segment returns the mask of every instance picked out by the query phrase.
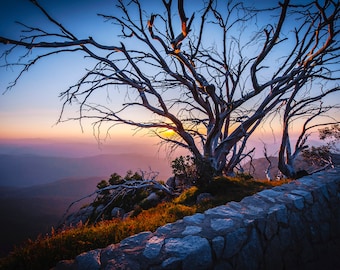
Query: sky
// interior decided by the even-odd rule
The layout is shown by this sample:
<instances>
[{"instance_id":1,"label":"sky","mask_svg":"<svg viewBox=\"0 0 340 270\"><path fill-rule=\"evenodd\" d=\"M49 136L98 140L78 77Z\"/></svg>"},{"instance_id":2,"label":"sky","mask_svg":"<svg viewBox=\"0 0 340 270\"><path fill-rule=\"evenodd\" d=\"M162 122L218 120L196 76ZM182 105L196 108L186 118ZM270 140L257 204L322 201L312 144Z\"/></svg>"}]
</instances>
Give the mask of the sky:
<instances>
[{"instance_id":1,"label":"sky","mask_svg":"<svg viewBox=\"0 0 340 270\"><path fill-rule=\"evenodd\" d=\"M44 59L32 67L29 71L24 74L15 87L6 92L7 85L17 76L17 69L0 68L0 139L20 139L31 138L89 141L95 141L91 124L84 122L83 128L76 122L72 121L56 125L61 110L62 102L59 97L59 93L78 80L84 72L84 68L89 64L87 60L77 55L68 54L54 56L48 59ZM86 37L90 34L98 40L113 41L115 36L109 23L103 23L103 19L98 17L96 13L111 14L115 8L112 0L101 0L97 1L91 0L41 0L40 3L56 18L81 37ZM20 31L21 27L13 22L20 21L32 25L42 26L46 24L46 20L28 0L1 0L0 5L0 35L8 37L15 37L15 32ZM155 143L154 139L144 136L143 132L136 135L134 130L130 127L121 125L111 132L109 141L127 143L135 140L151 143ZM272 135L270 131L259 130L259 139ZM112 102L120 102L123 97L115 96ZM0 52L4 50L4 45L0 45ZM270 138L272 142L277 139Z\"/></svg>"},{"instance_id":2,"label":"sky","mask_svg":"<svg viewBox=\"0 0 340 270\"><path fill-rule=\"evenodd\" d=\"M41 61L29 69L12 89L6 90L7 86L14 80L18 73L18 69L12 68L0 68L0 145L17 145L30 154L33 150L39 154L43 152L53 155L65 155L77 156L119 152L129 152L133 151L159 157L168 157L164 148L159 148L158 141L142 132L137 133L133 127L120 125L110 132L110 136L106 137L104 132L99 145L94 135L91 123L84 121L81 126L78 121L70 121L56 124L61 112L62 104L59 94L77 81L84 73L84 69L88 63L82 56L71 54L50 57ZM108 39L114 42L115 36L112 32L112 25L103 21L96 13L111 14L115 12L115 0L40 0L39 3L64 25L80 36L87 38L89 34L97 40L108 43ZM11 38L17 37L15 33L21 31L22 27L14 22L19 21L31 26L46 26L46 19L29 0L0 0L0 35ZM110 102L122 102L123 96L110 97ZM1 148L0 153L8 153L8 146ZM85 147L85 145L76 146L78 142L94 145ZM5 46L0 43L0 54L5 50ZM24 50L19 50L16 55L23 54ZM71 148L69 142L73 143L75 147ZM12 152L17 151L10 148Z\"/></svg>"},{"instance_id":3,"label":"sky","mask_svg":"<svg viewBox=\"0 0 340 270\"><path fill-rule=\"evenodd\" d=\"M58 97L60 92L66 89L72 83L76 82L82 73L83 67L78 57L70 55L59 55L50 59L45 59L33 67L21 78L16 86L9 91L5 91L8 84L13 81L17 74L16 70L0 68L0 90L2 95L0 97L0 111L1 131L0 138L70 138L87 139L92 138L92 129L85 127L84 132L76 122L71 122L55 125L59 116L62 103ZM108 9L106 7L110 1L95 1L103 4L95 5L93 1L68 1L63 0L59 1L41 1L41 3L51 10L53 15L58 13L58 17L65 25L69 25L82 34L84 28L90 31L96 29L94 26L101 22L94 11L103 12ZM47 23L36 8L28 0L11 0L9 1L1 1L0 16L1 33L2 35L11 37L14 32L22 29L13 21L23 21L28 24L31 23L39 26Z\"/></svg>"},{"instance_id":4,"label":"sky","mask_svg":"<svg viewBox=\"0 0 340 270\"><path fill-rule=\"evenodd\" d=\"M65 139L94 140L92 124L84 122L82 126L76 121L65 122L56 125L62 106L62 102L59 97L60 92L64 91L72 84L76 83L84 73L84 69L90 63L81 56L73 54L58 54L47 59L43 59L26 71L13 89L6 91L7 86L15 79L19 69L11 68L0 68L0 120L1 124L0 139L44 138ZM95 1L91 0L43 0L39 1L57 20L80 36L86 38L90 35L97 40L106 42L114 40L115 36L112 32L112 26L97 15L97 13L108 14L114 13L116 1L108 0ZM47 21L32 3L27 0L2 0L0 4L0 35L15 38L17 33L23 28L14 21L19 21L31 26L45 26ZM136 136L135 129L121 125L110 133L110 140L126 141L129 136L134 139L142 137L144 142L149 140L143 132ZM115 96L109 101L122 102L124 97ZM0 45L0 53L5 49L5 45ZM24 50L18 50L16 55L23 54Z\"/></svg>"}]
</instances>

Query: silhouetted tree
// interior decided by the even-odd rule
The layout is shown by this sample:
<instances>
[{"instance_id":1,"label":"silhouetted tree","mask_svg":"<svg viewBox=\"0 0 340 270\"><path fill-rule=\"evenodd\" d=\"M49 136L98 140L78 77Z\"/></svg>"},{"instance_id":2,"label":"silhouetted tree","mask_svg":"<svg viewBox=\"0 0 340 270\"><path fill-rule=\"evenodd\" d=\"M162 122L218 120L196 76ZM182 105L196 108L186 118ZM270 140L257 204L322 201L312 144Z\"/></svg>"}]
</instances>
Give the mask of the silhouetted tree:
<instances>
[{"instance_id":1,"label":"silhouetted tree","mask_svg":"<svg viewBox=\"0 0 340 270\"><path fill-rule=\"evenodd\" d=\"M302 152L304 159L311 165L319 167L316 171L322 170L329 167L334 167L333 155L339 154L339 149L337 144L340 140L340 124L334 124L329 127L324 127L326 128L319 129L319 139L327 143L325 145L308 147Z\"/></svg>"},{"instance_id":2,"label":"silhouetted tree","mask_svg":"<svg viewBox=\"0 0 340 270\"><path fill-rule=\"evenodd\" d=\"M339 105L325 106L322 101L323 98L335 91L339 90L333 87L332 89L326 90L321 94L317 93L317 95L313 97L313 93L308 92L308 96L299 100L292 95L284 106L283 119L283 131L279 153L278 168L284 175L290 178L297 178L302 174L296 171L295 162L298 157L304 152L304 156L306 156L308 148L307 141L313 130L318 127L331 124L330 122L315 121L323 117L334 118L330 111L340 108ZM294 125L296 121L302 122L302 127L298 135L298 137L293 148L292 146L289 129Z\"/></svg>"},{"instance_id":3,"label":"silhouetted tree","mask_svg":"<svg viewBox=\"0 0 340 270\"><path fill-rule=\"evenodd\" d=\"M146 1L132 0L116 0L115 15L99 14L102 18L120 29L115 39L115 44L101 42L90 36L80 37L54 17L35 0L30 0L57 30L53 33L46 26L30 26L23 24L23 35L18 34L16 39L0 36L0 42L9 47L3 54L3 59L20 47L27 48L27 53L15 63L6 63L6 66L24 63L23 68L10 88L14 86L23 73L42 59L60 53L77 52L93 59L95 63L77 82L61 93L64 102L59 121L74 119L92 119L98 132L105 123L130 125L139 129L147 129L173 150L180 146L190 151L198 165L198 174L209 181L206 171L212 171L212 174L231 173L243 157L247 156L246 143L258 126L275 113L280 114L285 105L282 147L281 152L288 151L287 130L289 126L289 117L297 99L301 105L308 104L313 99L339 91L339 86L335 83L339 76L340 45L339 38L339 0L309 1L303 4L288 0L271 2L271 6L261 9L248 6L246 1L217 1L211 0L191 2L162 0L161 8L150 5L143 7ZM126 91L127 100L119 109L95 103L95 94L105 87L110 95L118 94L117 90ZM129 112L135 107L152 113L152 117L142 121ZM79 106L79 115L63 119L66 108L70 104ZM165 135L167 130L174 131L172 136ZM282 173L287 174L286 166L281 166Z\"/></svg>"}]
</instances>

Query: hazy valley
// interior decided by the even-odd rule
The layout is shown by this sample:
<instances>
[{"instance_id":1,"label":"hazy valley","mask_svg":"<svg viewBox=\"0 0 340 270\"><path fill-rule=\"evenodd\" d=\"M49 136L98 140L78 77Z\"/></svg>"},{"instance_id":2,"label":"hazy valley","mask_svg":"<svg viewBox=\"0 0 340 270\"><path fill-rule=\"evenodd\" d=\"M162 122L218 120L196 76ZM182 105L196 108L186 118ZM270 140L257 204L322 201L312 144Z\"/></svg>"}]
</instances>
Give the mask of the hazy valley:
<instances>
[{"instance_id":1,"label":"hazy valley","mask_svg":"<svg viewBox=\"0 0 340 270\"><path fill-rule=\"evenodd\" d=\"M28 238L35 239L38 235L50 232L51 227L57 225L68 206L71 202L95 191L97 183L103 179L107 179L114 172L124 175L129 168L134 171L151 169L160 173L158 179L165 180L170 176L171 172L168 160L139 153L103 154L85 157L73 157L41 156L42 153L54 154L53 153L40 150L33 152L34 147L29 151L18 148L9 147L0 151L0 210L2 214L0 233L0 256L6 254L13 244L17 245ZM74 207L79 207L86 203L85 199Z\"/></svg>"},{"instance_id":2,"label":"hazy valley","mask_svg":"<svg viewBox=\"0 0 340 270\"><path fill-rule=\"evenodd\" d=\"M29 154L17 155L1 154L0 159L0 210L2 214L2 219L0 231L0 255L6 254L13 244L17 245L28 238L35 239L38 235L50 232L52 226L57 226L70 203L95 191L97 183L103 179L107 179L114 172L124 175L128 169L135 170L141 169L146 170L150 167L160 172L158 180L166 180L171 174L170 166L166 160L138 154L121 154L111 155L105 154L96 156L79 158L51 157ZM264 177L264 172L268 163L263 159L256 159L253 164L257 169L258 177ZM95 197L77 203L71 210L80 207Z\"/></svg>"},{"instance_id":3,"label":"hazy valley","mask_svg":"<svg viewBox=\"0 0 340 270\"><path fill-rule=\"evenodd\" d=\"M0 233L0 256L5 255L13 244L17 245L27 238L35 239L38 235L50 232L51 227L56 226L70 203L95 191L97 183L103 179L107 179L114 171L124 176L127 170L153 170L159 172L158 180L166 180L171 174L170 161L157 156L157 150L141 146L130 146L122 145L107 147L100 151L97 145L75 143L63 144L41 143L34 141L30 144L24 143L0 144L0 210L2 214ZM269 163L263 158L253 159L252 167L248 164L244 165L245 172L253 175L258 178L266 178L264 173ZM274 177L277 173L277 158L271 157L273 167L271 173ZM74 207L80 207L91 199L79 203Z\"/></svg>"},{"instance_id":4,"label":"hazy valley","mask_svg":"<svg viewBox=\"0 0 340 270\"><path fill-rule=\"evenodd\" d=\"M1 243L1 253L5 254L14 244L18 245L27 238L35 239L40 234L44 234L51 231L49 230L57 225L68 206L74 200L92 192L95 189L96 183L102 178L96 177L81 179L67 179L61 180L47 184L25 188L11 188L13 187L0 188L0 210L2 214L0 235Z\"/></svg>"}]
</instances>

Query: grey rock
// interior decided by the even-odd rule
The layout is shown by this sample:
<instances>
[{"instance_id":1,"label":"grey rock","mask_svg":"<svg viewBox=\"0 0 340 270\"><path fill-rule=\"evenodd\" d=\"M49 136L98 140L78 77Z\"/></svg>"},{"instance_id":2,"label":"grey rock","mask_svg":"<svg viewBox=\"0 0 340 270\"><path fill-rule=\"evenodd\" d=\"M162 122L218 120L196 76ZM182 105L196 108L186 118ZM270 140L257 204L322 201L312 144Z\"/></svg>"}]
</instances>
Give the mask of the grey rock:
<instances>
[{"instance_id":1,"label":"grey rock","mask_svg":"<svg viewBox=\"0 0 340 270\"><path fill-rule=\"evenodd\" d=\"M180 258L176 257L171 257L167 259L162 262L162 269L166 270L170 269L175 270L173 269L178 269L182 268L180 267L182 260Z\"/></svg>"},{"instance_id":2,"label":"grey rock","mask_svg":"<svg viewBox=\"0 0 340 270\"><path fill-rule=\"evenodd\" d=\"M175 177L169 177L167 181L166 180L166 185L172 188L173 190L176 186L175 181Z\"/></svg>"},{"instance_id":3,"label":"grey rock","mask_svg":"<svg viewBox=\"0 0 340 270\"><path fill-rule=\"evenodd\" d=\"M126 219L132 216L134 212L133 210L131 211L130 211L124 214L123 219Z\"/></svg>"},{"instance_id":4,"label":"grey rock","mask_svg":"<svg viewBox=\"0 0 340 270\"><path fill-rule=\"evenodd\" d=\"M97 249L96 250L92 250L88 252L78 255L75 259L77 265L77 269L80 270L93 270L100 269L101 266L100 257L101 250Z\"/></svg>"},{"instance_id":5,"label":"grey rock","mask_svg":"<svg viewBox=\"0 0 340 270\"><path fill-rule=\"evenodd\" d=\"M202 228L198 226L186 226L185 230L181 233L184 235L192 235L200 233L202 230Z\"/></svg>"},{"instance_id":6,"label":"grey rock","mask_svg":"<svg viewBox=\"0 0 340 270\"><path fill-rule=\"evenodd\" d=\"M239 251L246 241L248 237L248 234L246 229L244 228L240 228L235 231L226 234L226 245L224 251L223 258L229 259L237 253L239 252Z\"/></svg>"},{"instance_id":7,"label":"grey rock","mask_svg":"<svg viewBox=\"0 0 340 270\"><path fill-rule=\"evenodd\" d=\"M102 267L104 264L104 266L108 264L109 261L114 259L118 257L122 257L124 256L122 252L118 247L120 246L118 245L112 244L106 247L107 248L102 249L100 257Z\"/></svg>"},{"instance_id":8,"label":"grey rock","mask_svg":"<svg viewBox=\"0 0 340 270\"><path fill-rule=\"evenodd\" d=\"M310 236L311 234L311 239L313 243L317 243L321 241L321 236L320 229L318 224L312 224L309 226Z\"/></svg>"},{"instance_id":9,"label":"grey rock","mask_svg":"<svg viewBox=\"0 0 340 270\"><path fill-rule=\"evenodd\" d=\"M300 190L295 190L291 191L292 194L302 196L308 204L313 204L313 197L311 193L307 191L303 190L302 190L298 189Z\"/></svg>"},{"instance_id":10,"label":"grey rock","mask_svg":"<svg viewBox=\"0 0 340 270\"><path fill-rule=\"evenodd\" d=\"M292 245L292 235L291 230L290 228L286 228L280 227L279 230L278 235L280 242L280 246L281 246L284 251Z\"/></svg>"},{"instance_id":11,"label":"grey rock","mask_svg":"<svg viewBox=\"0 0 340 270\"><path fill-rule=\"evenodd\" d=\"M179 258L183 260L182 270L193 269L207 269L211 266L212 262L212 258L211 249L208 240L204 238L197 236L190 236L192 235L181 238L171 238L166 241L165 246L165 250L170 256Z\"/></svg>"},{"instance_id":12,"label":"grey rock","mask_svg":"<svg viewBox=\"0 0 340 270\"><path fill-rule=\"evenodd\" d=\"M151 238L152 234L151 232L141 232L141 233L131 236L127 238L126 238L120 242L120 248L123 248L128 247L141 245L142 243L146 241L150 238Z\"/></svg>"},{"instance_id":13,"label":"grey rock","mask_svg":"<svg viewBox=\"0 0 340 270\"><path fill-rule=\"evenodd\" d=\"M268 208L272 205L263 200L263 197L259 196L255 194L256 195L246 197L241 200L241 204L244 205L245 205L256 215L263 215Z\"/></svg>"},{"instance_id":14,"label":"grey rock","mask_svg":"<svg viewBox=\"0 0 340 270\"><path fill-rule=\"evenodd\" d=\"M238 263L239 261L238 269L260 269L260 265L261 259L263 255L263 251L260 240L255 228L253 228L250 235L249 239L247 242L240 251L238 255L239 256Z\"/></svg>"},{"instance_id":15,"label":"grey rock","mask_svg":"<svg viewBox=\"0 0 340 270\"><path fill-rule=\"evenodd\" d=\"M114 218L123 218L125 214L125 210L122 208L118 207L114 207L111 212L111 217Z\"/></svg>"},{"instance_id":16,"label":"grey rock","mask_svg":"<svg viewBox=\"0 0 340 270\"><path fill-rule=\"evenodd\" d=\"M154 192L150 193L148 197L147 196L145 200L150 201L158 201L159 200L159 196Z\"/></svg>"},{"instance_id":17,"label":"grey rock","mask_svg":"<svg viewBox=\"0 0 340 270\"><path fill-rule=\"evenodd\" d=\"M232 201L230 203L229 201L226 205L231 209L239 213L242 211L243 207L240 203Z\"/></svg>"},{"instance_id":18,"label":"grey rock","mask_svg":"<svg viewBox=\"0 0 340 270\"><path fill-rule=\"evenodd\" d=\"M300 216L300 215L296 214L298 213L292 212L290 216L290 225L293 229L294 227L294 233L295 239L300 240L304 238L305 236L305 228Z\"/></svg>"},{"instance_id":19,"label":"grey rock","mask_svg":"<svg viewBox=\"0 0 340 270\"><path fill-rule=\"evenodd\" d=\"M325 243L330 240L330 227L329 223L323 222L322 224L321 222L320 228L321 238L323 243Z\"/></svg>"},{"instance_id":20,"label":"grey rock","mask_svg":"<svg viewBox=\"0 0 340 270\"><path fill-rule=\"evenodd\" d=\"M241 219L244 217L241 213L225 205L221 205L223 206L218 206L214 208L209 209L205 211L205 215L207 215L223 217L231 218L232 217L236 218Z\"/></svg>"},{"instance_id":21,"label":"grey rock","mask_svg":"<svg viewBox=\"0 0 340 270\"><path fill-rule=\"evenodd\" d=\"M102 205L98 205L95 209L95 214L97 215L101 214L105 207L105 206L101 204Z\"/></svg>"},{"instance_id":22,"label":"grey rock","mask_svg":"<svg viewBox=\"0 0 340 270\"><path fill-rule=\"evenodd\" d=\"M277 214L276 215L276 218L277 222L286 225L288 225L288 212L286 206L282 204L277 204L273 206L268 210L268 213L269 215L273 213Z\"/></svg>"},{"instance_id":23,"label":"grey rock","mask_svg":"<svg viewBox=\"0 0 340 270\"><path fill-rule=\"evenodd\" d=\"M300 256L300 261L302 261L303 263L314 260L315 255L315 251L314 253L313 247L307 238L303 238L300 244L303 248L302 248Z\"/></svg>"},{"instance_id":24,"label":"grey rock","mask_svg":"<svg viewBox=\"0 0 340 270\"><path fill-rule=\"evenodd\" d=\"M231 229L232 229L235 223L233 219L229 218L213 218L215 219L211 219L211 228L218 233L224 234L225 233Z\"/></svg>"},{"instance_id":25,"label":"grey rock","mask_svg":"<svg viewBox=\"0 0 340 270\"><path fill-rule=\"evenodd\" d=\"M311 186L316 182L313 178L309 176L310 177L304 177L297 180L297 182L304 186L310 187Z\"/></svg>"},{"instance_id":26,"label":"grey rock","mask_svg":"<svg viewBox=\"0 0 340 270\"><path fill-rule=\"evenodd\" d=\"M159 256L161 249L164 243L164 238L155 236L153 236L147 241L143 254L146 258L151 259L153 259Z\"/></svg>"},{"instance_id":27,"label":"grey rock","mask_svg":"<svg viewBox=\"0 0 340 270\"><path fill-rule=\"evenodd\" d=\"M82 208L79 211L68 216L65 221L65 225L68 226L76 225L80 223L84 224L89 218L92 214L95 209L93 206L90 206Z\"/></svg>"},{"instance_id":28,"label":"grey rock","mask_svg":"<svg viewBox=\"0 0 340 270\"><path fill-rule=\"evenodd\" d=\"M212 239L212 248L214 252L217 259L220 259L223 253L224 248L225 244L225 242L224 237L220 236L218 236Z\"/></svg>"},{"instance_id":29,"label":"grey rock","mask_svg":"<svg viewBox=\"0 0 340 270\"><path fill-rule=\"evenodd\" d=\"M336 197L337 191L337 184L334 182L331 182L327 183L327 189L330 197Z\"/></svg>"},{"instance_id":30,"label":"grey rock","mask_svg":"<svg viewBox=\"0 0 340 270\"><path fill-rule=\"evenodd\" d=\"M328 202L330 199L330 198L327 188L327 187L325 184L320 187L323 195L327 200Z\"/></svg>"},{"instance_id":31,"label":"grey rock","mask_svg":"<svg viewBox=\"0 0 340 270\"><path fill-rule=\"evenodd\" d=\"M264 234L267 240L269 240L276 234L277 234L278 227L278 223L276 218L276 214L274 213L270 213L272 214L268 214L266 220Z\"/></svg>"},{"instance_id":32,"label":"grey rock","mask_svg":"<svg viewBox=\"0 0 340 270\"><path fill-rule=\"evenodd\" d=\"M266 269L271 269L280 270L284 269L283 260L282 254L283 254L280 246L280 242L279 239L276 235L268 244L266 249L265 252L264 259L265 257L265 263Z\"/></svg>"},{"instance_id":33,"label":"grey rock","mask_svg":"<svg viewBox=\"0 0 340 270\"><path fill-rule=\"evenodd\" d=\"M174 227L174 223L169 223L165 225L160 227L156 230L156 233L160 235L166 235L170 233Z\"/></svg>"},{"instance_id":34,"label":"grey rock","mask_svg":"<svg viewBox=\"0 0 340 270\"><path fill-rule=\"evenodd\" d=\"M256 194L258 195L269 201L273 203L275 203L275 198L282 195L284 193L277 191L275 191L271 189L267 190L264 190Z\"/></svg>"},{"instance_id":35,"label":"grey rock","mask_svg":"<svg viewBox=\"0 0 340 270\"><path fill-rule=\"evenodd\" d=\"M261 234L263 235L265 234L265 230L267 221L267 217L260 217L256 219L255 225Z\"/></svg>"},{"instance_id":36,"label":"grey rock","mask_svg":"<svg viewBox=\"0 0 340 270\"><path fill-rule=\"evenodd\" d=\"M132 269L137 270L148 269L152 270L179 269L189 270L198 269L297 269L311 266L315 269L322 269L323 262L314 263L317 259L322 259L327 252L324 248L332 248L331 241L340 237L340 180L338 173L334 173L334 179L325 179L324 175L320 174L294 181L289 184L260 192L250 197L245 198L239 203L233 202L207 210L204 214L196 214L158 228L155 233L145 232L126 238L118 244L112 245L100 250L93 250L79 255L73 260L59 262L53 270L94 269ZM83 215L73 217L81 218L85 214L92 212L91 208L84 208L79 212Z\"/></svg>"},{"instance_id":37,"label":"grey rock","mask_svg":"<svg viewBox=\"0 0 340 270\"><path fill-rule=\"evenodd\" d=\"M197 225L202 224L203 220L204 222L205 216L205 215L200 213L196 213L198 214L195 214L191 216L187 216L183 218L183 221L186 223L191 224L195 224Z\"/></svg>"},{"instance_id":38,"label":"grey rock","mask_svg":"<svg viewBox=\"0 0 340 270\"><path fill-rule=\"evenodd\" d=\"M297 195L291 194L286 194L287 197L292 201L294 205L297 209L302 210L304 207L304 201L303 197Z\"/></svg>"},{"instance_id":39,"label":"grey rock","mask_svg":"<svg viewBox=\"0 0 340 270\"><path fill-rule=\"evenodd\" d=\"M255 217L260 217L264 215L265 214L265 210L262 208L258 206L249 204L243 204L244 206L243 210L242 208L242 213L247 216Z\"/></svg>"}]
</instances>

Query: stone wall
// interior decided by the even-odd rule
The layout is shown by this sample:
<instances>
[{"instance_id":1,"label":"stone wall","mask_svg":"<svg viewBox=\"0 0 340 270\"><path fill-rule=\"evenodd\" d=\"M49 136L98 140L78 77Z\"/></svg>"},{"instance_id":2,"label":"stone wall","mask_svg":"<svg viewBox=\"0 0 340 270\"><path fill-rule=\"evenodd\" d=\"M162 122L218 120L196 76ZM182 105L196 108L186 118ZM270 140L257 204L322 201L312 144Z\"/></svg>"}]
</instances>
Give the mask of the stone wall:
<instances>
[{"instance_id":1,"label":"stone wall","mask_svg":"<svg viewBox=\"0 0 340 270\"><path fill-rule=\"evenodd\" d=\"M156 232L144 232L125 239L118 244L114 244L102 249L93 250L79 255L73 260L59 262L55 269L131 269L135 270L144 269L182 269L187 270L212 269L340 269L340 168L302 178L285 185L262 191L252 196L246 197L240 202L231 202L225 205L210 209L203 213L185 217L181 220L158 228Z\"/></svg>"}]
</instances>

